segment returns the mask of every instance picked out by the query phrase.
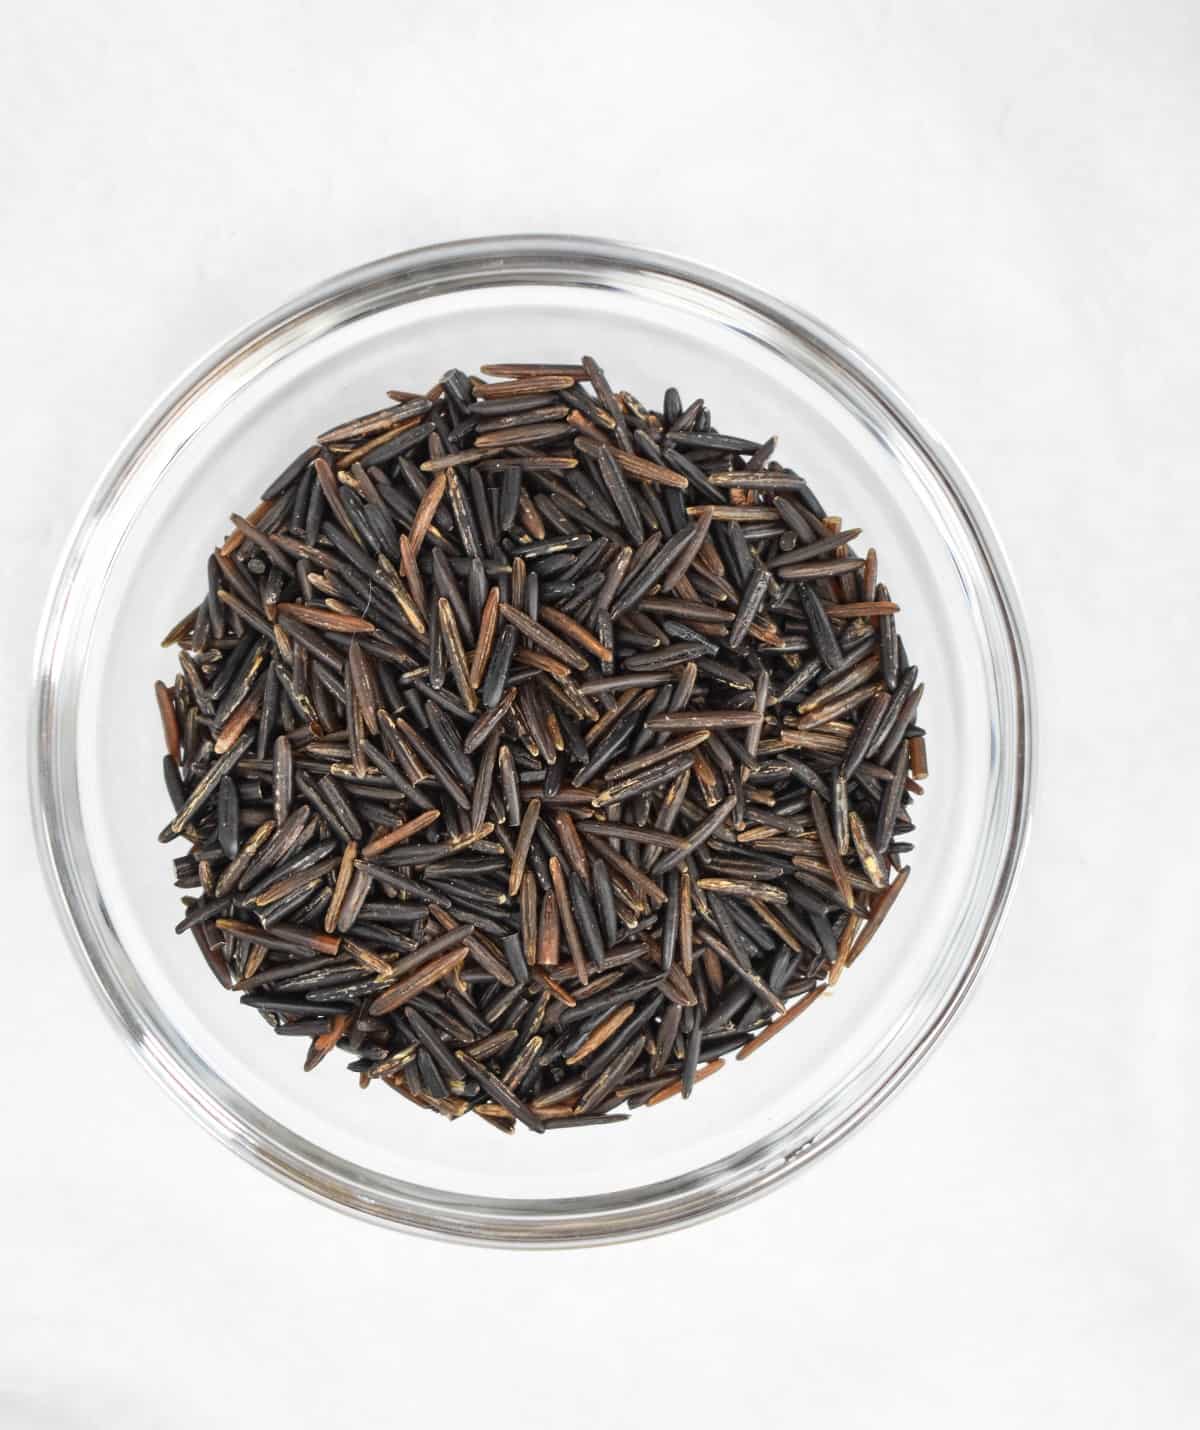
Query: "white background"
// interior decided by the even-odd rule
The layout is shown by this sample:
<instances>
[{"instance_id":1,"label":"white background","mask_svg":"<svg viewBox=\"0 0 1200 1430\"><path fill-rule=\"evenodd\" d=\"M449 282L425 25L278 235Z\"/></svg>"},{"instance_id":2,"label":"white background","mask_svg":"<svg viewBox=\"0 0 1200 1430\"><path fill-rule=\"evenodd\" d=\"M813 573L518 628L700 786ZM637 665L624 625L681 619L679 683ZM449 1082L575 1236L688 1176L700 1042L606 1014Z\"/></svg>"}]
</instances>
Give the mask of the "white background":
<instances>
[{"instance_id":1,"label":"white background","mask_svg":"<svg viewBox=\"0 0 1200 1430\"><path fill-rule=\"evenodd\" d=\"M419 3L39 4L5 7L0 69L0 402L3 406L2 823L4 994L0 1001L0 1424L7 1427L396 1426L922 1426L1186 1426L1197 1418L1200 949L1197 933L1197 465L1200 23L1190 0L654 4ZM345 1219L280 1188L206 1138L121 1048L78 974L41 887L28 826L21 757L35 626L58 548L105 460L153 398L211 345L322 276L386 252L438 240L514 230L584 231L680 252L737 274L812 311L848 335L890 374L963 460L1006 540L1024 597L1041 685L1040 777L1034 836L1009 920L975 1000L925 1070L867 1130L785 1190L726 1219L652 1243L565 1255L477 1252L405 1238Z\"/></svg>"}]
</instances>

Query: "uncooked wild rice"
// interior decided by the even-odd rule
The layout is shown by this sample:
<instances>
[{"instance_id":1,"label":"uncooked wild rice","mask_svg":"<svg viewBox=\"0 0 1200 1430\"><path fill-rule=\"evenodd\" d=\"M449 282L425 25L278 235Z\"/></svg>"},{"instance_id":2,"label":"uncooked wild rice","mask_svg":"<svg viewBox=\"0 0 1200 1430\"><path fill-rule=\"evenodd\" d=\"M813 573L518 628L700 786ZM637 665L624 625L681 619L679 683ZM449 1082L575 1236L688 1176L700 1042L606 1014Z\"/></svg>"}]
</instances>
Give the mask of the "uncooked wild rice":
<instances>
[{"instance_id":1,"label":"uncooked wild rice","mask_svg":"<svg viewBox=\"0 0 1200 1430\"><path fill-rule=\"evenodd\" d=\"M209 560L206 592L163 641L179 647L179 674L155 687L173 816L159 838L190 846L174 863L189 930L212 972L279 1035L308 1038L307 1070L339 1048L365 1088L377 1082L454 1120L469 1112L503 1132L603 1125L692 1089L733 1055L746 1058L813 1004L867 948L908 877L909 804L928 772L917 675L896 632L897 607L867 553L767 442L717 432L706 404L668 388L657 411L613 388L591 357L578 364L491 364L477 378L452 369L425 395L391 391L389 405L325 431L282 472Z\"/></svg>"}]
</instances>

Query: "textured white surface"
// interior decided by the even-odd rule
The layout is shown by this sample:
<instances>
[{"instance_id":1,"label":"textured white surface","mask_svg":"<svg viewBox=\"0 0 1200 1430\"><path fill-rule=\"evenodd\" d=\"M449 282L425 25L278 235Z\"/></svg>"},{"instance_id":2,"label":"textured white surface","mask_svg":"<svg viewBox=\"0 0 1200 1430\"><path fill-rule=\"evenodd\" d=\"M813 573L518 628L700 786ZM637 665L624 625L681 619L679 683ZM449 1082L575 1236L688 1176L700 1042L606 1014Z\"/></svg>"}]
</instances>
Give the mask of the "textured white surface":
<instances>
[{"instance_id":1,"label":"textured white surface","mask_svg":"<svg viewBox=\"0 0 1200 1430\"><path fill-rule=\"evenodd\" d=\"M1196 831L1195 449L1200 22L1184 0L1141 3L608 5L343 4L33 5L8 15L0 64L5 499L0 524L5 571L0 728L11 771L0 786L6 977L23 993L23 964L46 993L5 1005L0 1070L7 1152L0 1188L0 1425L32 1428L479 1422L525 1430L643 1424L1039 1426L1196 1423L1200 1287L1197 1012L1200 992L1192 893L1200 847ZM661 1241L595 1252L529 1256L448 1249L345 1220L276 1186L203 1136L121 1049L77 972L39 884L19 763L35 625L57 548L104 461L140 413L183 368L228 333L321 276L387 251L478 232L588 231L688 254L793 300L842 330L890 374L965 462L1007 542L1032 629L1041 698L1040 790L1030 855L991 967L961 1023L916 1081L865 1132L800 1181L742 1213ZM500 1368L505 1347L518 1348L531 1380Z\"/></svg>"}]
</instances>

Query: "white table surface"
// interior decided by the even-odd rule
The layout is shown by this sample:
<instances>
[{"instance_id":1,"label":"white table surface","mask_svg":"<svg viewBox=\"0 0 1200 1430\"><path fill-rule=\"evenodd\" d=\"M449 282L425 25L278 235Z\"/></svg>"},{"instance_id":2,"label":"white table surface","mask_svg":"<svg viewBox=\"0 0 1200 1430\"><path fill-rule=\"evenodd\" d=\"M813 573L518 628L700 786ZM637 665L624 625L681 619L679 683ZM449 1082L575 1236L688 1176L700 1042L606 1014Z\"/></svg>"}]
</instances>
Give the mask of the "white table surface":
<instances>
[{"instance_id":1,"label":"white table surface","mask_svg":"<svg viewBox=\"0 0 1200 1430\"><path fill-rule=\"evenodd\" d=\"M0 57L0 385L4 455L0 849L5 905L0 1085L6 1138L0 1192L0 1424L6 1427L411 1426L577 1427L719 1425L1186 1426L1197 1417L1200 940L1196 939L1198 646L1196 597L1200 22L1186 1L788 4L254 3L40 3L6 9ZM21 763L35 626L58 548L106 458L152 399L211 344L322 276L395 249L481 233L523 230L594 232L688 254L793 300L846 333L890 374L967 465L1008 545L1032 631L1041 694L1040 775L1034 836L1007 925L968 1012L912 1085L852 1142L782 1191L732 1216L652 1243L550 1256L448 1249L342 1218L274 1184L204 1136L122 1049L76 969L35 867ZM505 1346L520 1346L528 1373L501 1369Z\"/></svg>"}]
</instances>

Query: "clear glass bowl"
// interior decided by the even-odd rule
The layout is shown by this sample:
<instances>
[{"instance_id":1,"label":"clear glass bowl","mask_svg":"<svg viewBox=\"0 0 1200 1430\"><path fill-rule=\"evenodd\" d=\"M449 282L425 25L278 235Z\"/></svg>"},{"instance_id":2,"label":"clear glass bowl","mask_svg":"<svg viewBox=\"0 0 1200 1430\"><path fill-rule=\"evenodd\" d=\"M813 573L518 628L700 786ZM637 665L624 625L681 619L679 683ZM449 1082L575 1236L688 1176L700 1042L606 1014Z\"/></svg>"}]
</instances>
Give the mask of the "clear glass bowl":
<instances>
[{"instance_id":1,"label":"clear glass bowl","mask_svg":"<svg viewBox=\"0 0 1200 1430\"><path fill-rule=\"evenodd\" d=\"M102 478L72 536L45 616L36 672L32 801L45 869L71 938L97 994L148 1067L213 1134L262 1169L321 1200L386 1224L463 1241L541 1246L603 1242L661 1232L726 1210L781 1183L837 1144L900 1086L946 1029L979 972L1009 894L1027 828L1031 775L1029 662L1011 582L996 538L957 463L870 363L817 321L739 282L684 261L597 240L521 236L450 244L399 255L333 278L240 334L190 373L139 426ZM911 882L867 956L783 1036L699 1087L693 1099L640 1112L619 1127L560 1137L500 1137L474 1118L451 1125L375 1088L365 1094L333 1060L304 1077L293 1041L275 1038L214 981L190 939L172 935L179 907L167 848L155 842L166 808L152 680L174 668L159 639L202 590L205 555L313 432L380 403L387 387L423 388L450 364L470 369L488 360L573 359L583 350L598 355L616 385L657 399L668 382L711 400L725 430L780 434L779 456L809 476L821 499L879 549L881 574L902 606L901 631L928 687L923 709L932 771L918 809Z\"/></svg>"}]
</instances>

